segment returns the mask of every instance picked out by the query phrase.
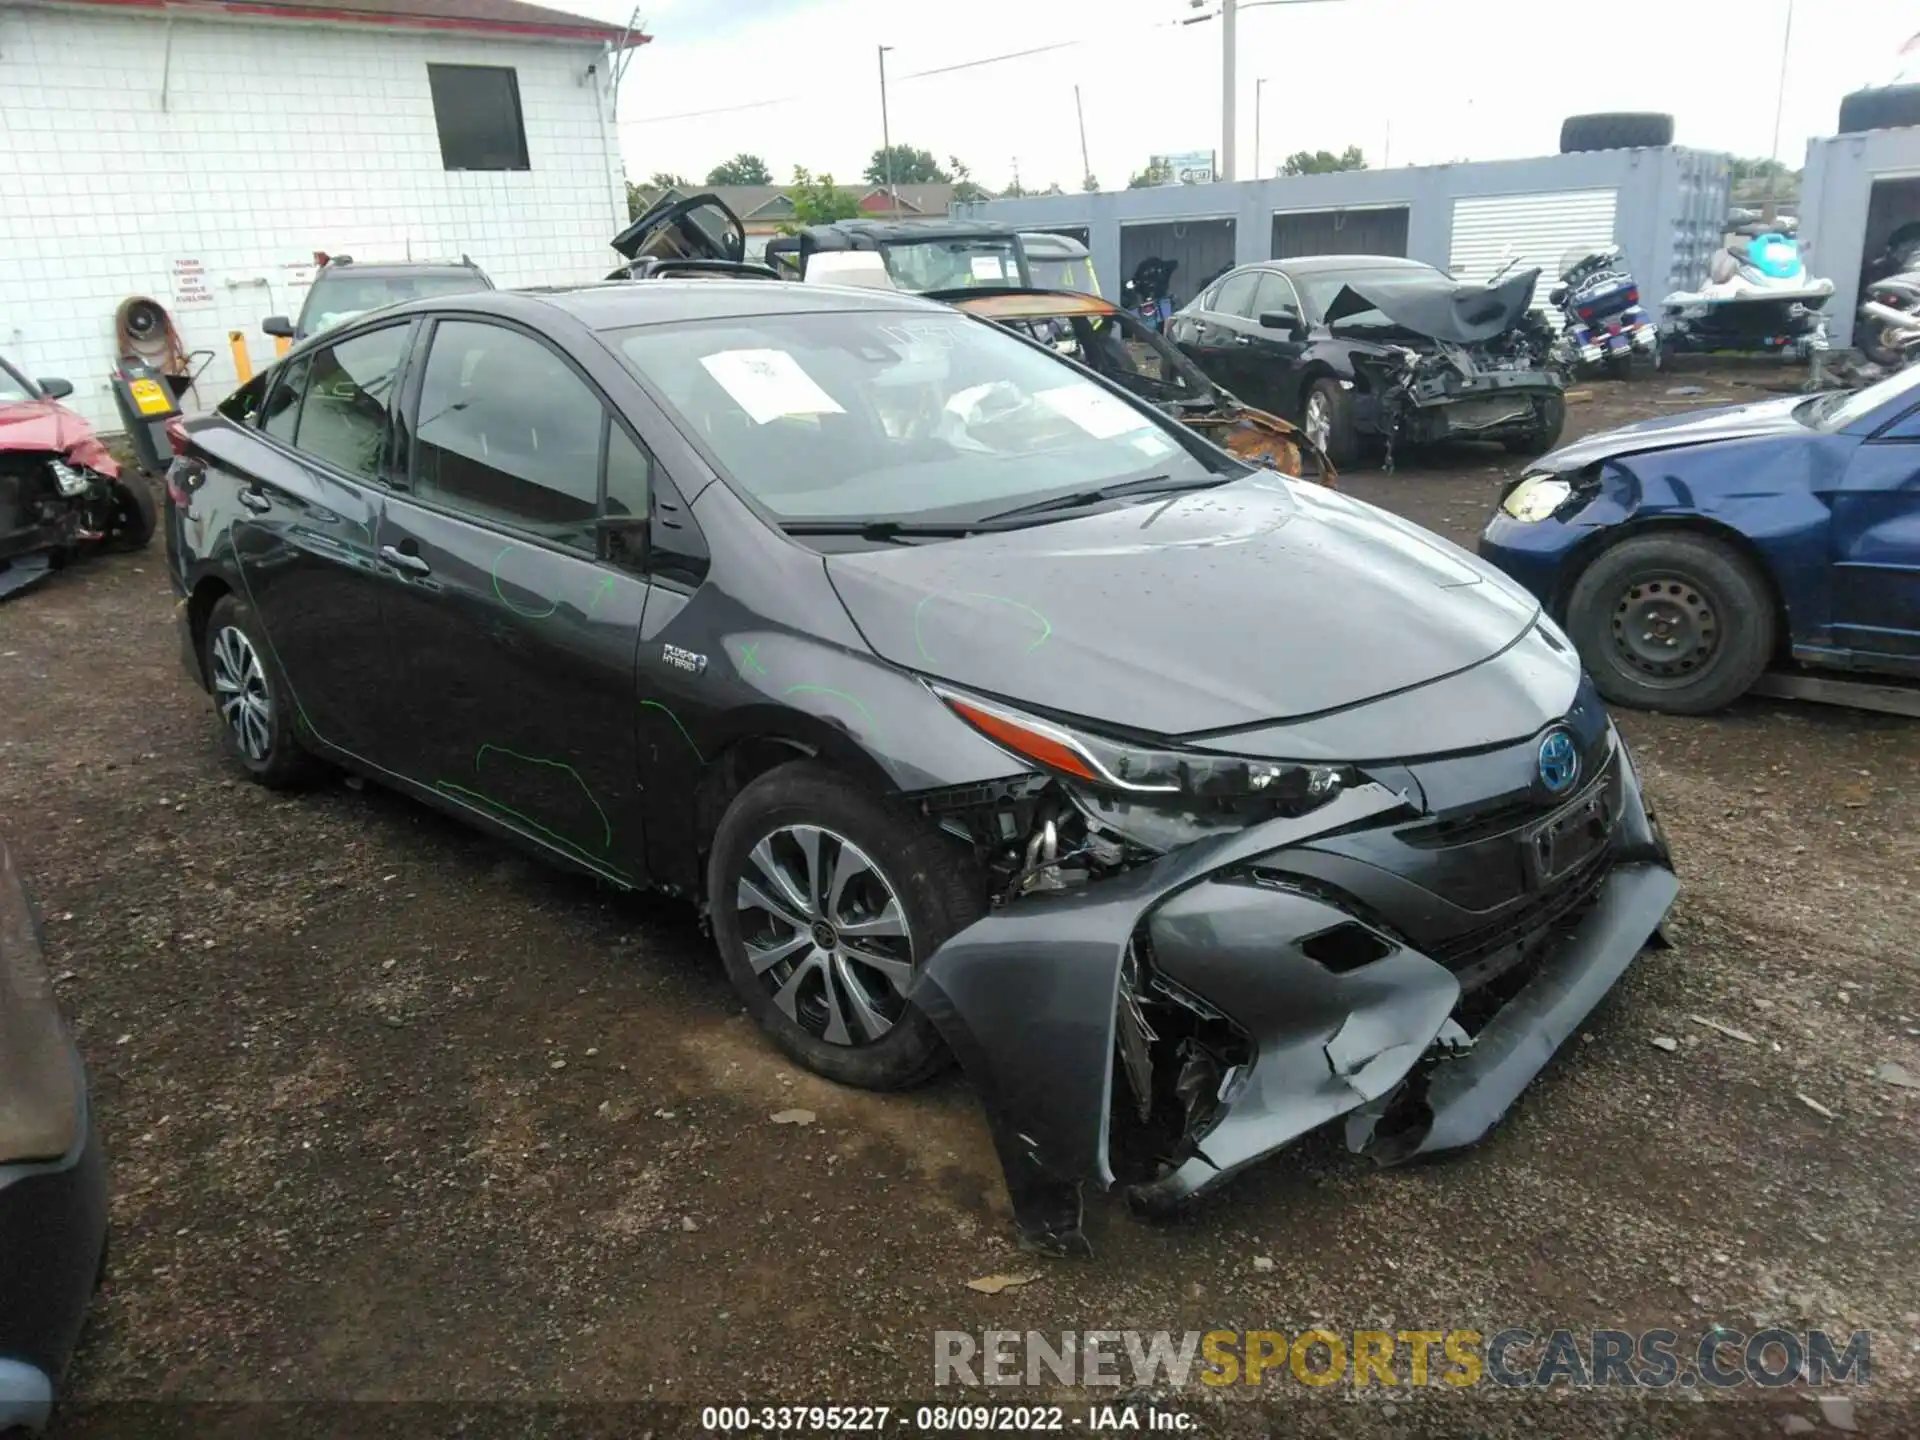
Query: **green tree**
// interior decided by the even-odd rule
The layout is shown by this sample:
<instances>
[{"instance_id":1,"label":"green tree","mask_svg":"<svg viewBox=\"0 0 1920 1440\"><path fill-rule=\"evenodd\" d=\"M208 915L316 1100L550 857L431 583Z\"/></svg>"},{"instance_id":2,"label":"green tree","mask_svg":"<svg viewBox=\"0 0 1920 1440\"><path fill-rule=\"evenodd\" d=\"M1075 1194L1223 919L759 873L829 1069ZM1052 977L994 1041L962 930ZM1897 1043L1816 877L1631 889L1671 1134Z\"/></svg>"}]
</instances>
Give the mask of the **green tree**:
<instances>
[{"instance_id":1,"label":"green tree","mask_svg":"<svg viewBox=\"0 0 1920 1440\"><path fill-rule=\"evenodd\" d=\"M1310 152L1304 150L1288 155L1281 168L1281 174L1288 176L1361 170L1368 168L1361 149L1351 145L1338 154L1325 150Z\"/></svg>"},{"instance_id":2,"label":"green tree","mask_svg":"<svg viewBox=\"0 0 1920 1440\"><path fill-rule=\"evenodd\" d=\"M1129 179L1127 189L1147 188L1171 183L1172 177L1171 167L1163 157L1150 157L1148 164L1142 171L1134 173Z\"/></svg>"},{"instance_id":3,"label":"green tree","mask_svg":"<svg viewBox=\"0 0 1920 1440\"><path fill-rule=\"evenodd\" d=\"M953 200L963 202L979 201L994 198L993 193L972 180L970 169L958 156L949 156L949 165L954 185Z\"/></svg>"},{"instance_id":4,"label":"green tree","mask_svg":"<svg viewBox=\"0 0 1920 1440\"><path fill-rule=\"evenodd\" d=\"M934 183L949 183L954 178L948 171L940 167L930 151L896 143L888 148L875 149L863 177L872 184L885 184L889 179L895 184ZM891 157L891 175L888 166L889 153Z\"/></svg>"},{"instance_id":5,"label":"green tree","mask_svg":"<svg viewBox=\"0 0 1920 1440\"><path fill-rule=\"evenodd\" d=\"M796 208L792 229L858 217L861 213L857 199L837 186L829 173L816 176L803 167L795 166L793 183L786 192Z\"/></svg>"},{"instance_id":6,"label":"green tree","mask_svg":"<svg viewBox=\"0 0 1920 1440\"><path fill-rule=\"evenodd\" d=\"M1082 188L1084 192L1092 193L1100 191L1100 183L1096 176L1089 172L1083 177Z\"/></svg>"},{"instance_id":7,"label":"green tree","mask_svg":"<svg viewBox=\"0 0 1920 1440\"><path fill-rule=\"evenodd\" d=\"M709 185L764 185L773 183L773 177L762 158L749 152L741 152L731 159L713 167L705 178Z\"/></svg>"},{"instance_id":8,"label":"green tree","mask_svg":"<svg viewBox=\"0 0 1920 1440\"><path fill-rule=\"evenodd\" d=\"M687 178L672 172L660 171L652 174L647 183L648 187L655 190L674 188L685 190L693 183Z\"/></svg>"}]
</instances>

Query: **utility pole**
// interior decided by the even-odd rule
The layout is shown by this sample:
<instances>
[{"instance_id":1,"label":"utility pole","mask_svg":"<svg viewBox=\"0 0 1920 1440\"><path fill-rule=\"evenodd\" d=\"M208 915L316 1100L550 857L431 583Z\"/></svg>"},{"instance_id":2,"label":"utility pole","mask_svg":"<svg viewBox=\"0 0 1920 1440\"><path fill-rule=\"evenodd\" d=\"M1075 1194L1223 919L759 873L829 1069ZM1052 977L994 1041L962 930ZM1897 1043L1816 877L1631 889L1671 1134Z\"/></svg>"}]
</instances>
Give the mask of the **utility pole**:
<instances>
[{"instance_id":1,"label":"utility pole","mask_svg":"<svg viewBox=\"0 0 1920 1440\"><path fill-rule=\"evenodd\" d=\"M1262 96L1265 78L1258 78L1256 82L1256 95L1253 164L1254 180L1264 179L1265 175L1261 163L1261 136Z\"/></svg>"},{"instance_id":2,"label":"utility pole","mask_svg":"<svg viewBox=\"0 0 1920 1440\"><path fill-rule=\"evenodd\" d=\"M1788 66L1793 19L1794 0L1787 0L1785 33L1783 37L1782 57L1776 96L1776 113L1770 157L1772 163L1769 170L1763 213L1764 219L1770 223L1776 218L1777 191L1780 168L1779 154L1780 134L1784 104L1784 90Z\"/></svg>"},{"instance_id":3,"label":"utility pole","mask_svg":"<svg viewBox=\"0 0 1920 1440\"><path fill-rule=\"evenodd\" d=\"M1217 180L1230 182L1235 179L1236 131L1236 103L1235 76L1237 56L1236 45L1237 0L1221 0L1223 32L1222 107L1223 136Z\"/></svg>"},{"instance_id":4,"label":"utility pole","mask_svg":"<svg viewBox=\"0 0 1920 1440\"><path fill-rule=\"evenodd\" d=\"M899 213L899 201L893 178L893 158L891 149L886 88L885 54L893 47L885 45L877 45L883 133L883 171L893 217L897 220Z\"/></svg>"},{"instance_id":5,"label":"utility pole","mask_svg":"<svg viewBox=\"0 0 1920 1440\"><path fill-rule=\"evenodd\" d=\"M1088 180L1092 178L1092 174L1088 152L1080 86L1076 83L1074 91L1079 131L1079 137L1083 163L1083 188Z\"/></svg>"}]
</instances>

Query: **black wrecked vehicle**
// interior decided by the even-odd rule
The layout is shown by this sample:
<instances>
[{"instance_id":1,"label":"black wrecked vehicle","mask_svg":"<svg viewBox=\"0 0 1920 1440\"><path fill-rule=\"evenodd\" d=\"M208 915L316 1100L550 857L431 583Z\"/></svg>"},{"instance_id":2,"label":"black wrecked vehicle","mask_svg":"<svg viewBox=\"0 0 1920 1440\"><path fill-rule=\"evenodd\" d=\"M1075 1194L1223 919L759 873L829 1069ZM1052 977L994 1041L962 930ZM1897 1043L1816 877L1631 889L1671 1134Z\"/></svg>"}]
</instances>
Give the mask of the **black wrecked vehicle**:
<instances>
[{"instance_id":1,"label":"black wrecked vehicle","mask_svg":"<svg viewBox=\"0 0 1920 1440\"><path fill-rule=\"evenodd\" d=\"M1240 462L1140 398L993 323L895 292L711 278L461 297L388 310L306 344L182 432L166 521L187 668L210 692L231 759L267 786L295 785L323 762L347 768L616 885L683 893L705 908L724 967L760 1026L787 1055L830 1079L879 1090L913 1084L957 1057L985 1104L1024 1238L1045 1249L1081 1249L1080 1186L1125 1186L1146 1205L1172 1205L1320 1125L1346 1116L1350 1143L1387 1162L1470 1143L1485 1133L1655 933L1677 886L1628 754L1566 640L1528 593L1453 545L1359 502Z\"/></svg>"},{"instance_id":2,"label":"black wrecked vehicle","mask_svg":"<svg viewBox=\"0 0 1920 1440\"><path fill-rule=\"evenodd\" d=\"M1564 424L1563 380L1545 364L1541 324L1528 313L1539 271L1526 269L1483 285L1456 282L1432 266L1405 259L1363 255L1301 257L1238 267L1214 283L1168 321L1167 335L1211 377L1248 401L1296 422L1338 467L1350 466L1366 448L1383 449L1389 469L1399 448L1451 440L1496 440L1518 454L1542 454L1555 446Z\"/></svg>"}]
</instances>

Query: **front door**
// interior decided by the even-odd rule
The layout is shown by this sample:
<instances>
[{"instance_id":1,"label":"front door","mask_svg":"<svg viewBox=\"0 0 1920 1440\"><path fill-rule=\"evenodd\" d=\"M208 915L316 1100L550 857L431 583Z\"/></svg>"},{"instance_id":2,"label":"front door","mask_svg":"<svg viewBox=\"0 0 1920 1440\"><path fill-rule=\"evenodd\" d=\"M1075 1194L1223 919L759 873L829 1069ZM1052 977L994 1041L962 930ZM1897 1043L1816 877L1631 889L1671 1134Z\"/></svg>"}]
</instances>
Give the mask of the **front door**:
<instances>
[{"instance_id":1,"label":"front door","mask_svg":"<svg viewBox=\"0 0 1920 1440\"><path fill-rule=\"evenodd\" d=\"M400 322L354 333L290 360L278 374L252 429L203 431L211 483L235 484L239 509L231 537L247 600L259 618L306 730L326 744L376 763L388 763L381 715L390 679L380 622L380 585L374 544L385 487L393 466L391 409L397 379L413 326Z\"/></svg>"},{"instance_id":2,"label":"front door","mask_svg":"<svg viewBox=\"0 0 1920 1440\"><path fill-rule=\"evenodd\" d=\"M1920 662L1920 414L1899 423L1855 451L1838 490L1830 494L1835 643L1864 658L1881 656L1905 670Z\"/></svg>"},{"instance_id":3,"label":"front door","mask_svg":"<svg viewBox=\"0 0 1920 1440\"><path fill-rule=\"evenodd\" d=\"M618 556L618 539L602 532L601 517L647 514L646 470L634 441L581 372L543 339L508 325L463 318L435 322L404 413L412 418L411 461L403 487L389 500L376 538L386 583L382 610L396 680L391 716L406 777L612 878L638 886L646 877L636 746L635 652L648 586Z\"/></svg>"}]
</instances>

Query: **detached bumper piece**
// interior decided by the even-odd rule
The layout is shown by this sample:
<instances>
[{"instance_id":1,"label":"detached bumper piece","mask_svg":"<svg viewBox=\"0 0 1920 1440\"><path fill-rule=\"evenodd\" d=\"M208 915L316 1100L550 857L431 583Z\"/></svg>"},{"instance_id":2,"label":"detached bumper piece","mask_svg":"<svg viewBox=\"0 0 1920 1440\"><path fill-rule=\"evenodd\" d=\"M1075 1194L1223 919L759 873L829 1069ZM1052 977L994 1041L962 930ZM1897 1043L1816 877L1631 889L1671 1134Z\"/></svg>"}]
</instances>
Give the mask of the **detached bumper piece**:
<instances>
[{"instance_id":1,"label":"detached bumper piece","mask_svg":"<svg viewBox=\"0 0 1920 1440\"><path fill-rule=\"evenodd\" d=\"M1594 779L1566 798L1517 807L1511 794L1483 783L1509 760L1484 754L1411 773L1407 791L1360 785L1312 813L1193 844L1071 896L1014 902L952 938L925 965L913 997L941 1029L982 1096L1024 1244L1054 1254L1086 1253L1080 1186L1124 1187L1135 1206L1156 1213L1178 1205L1315 1129L1345 1117L1348 1145L1386 1165L1472 1144L1487 1134L1657 932L1679 888L1628 756L1596 707L1577 727ZM1462 814L1435 800L1464 777L1482 797ZM1532 741L1514 751L1531 764Z\"/></svg>"},{"instance_id":2,"label":"detached bumper piece","mask_svg":"<svg viewBox=\"0 0 1920 1440\"><path fill-rule=\"evenodd\" d=\"M62 1026L46 971L36 923L6 847L0 843L0 1434L20 1425L32 1431L45 1425L54 1395L78 1338L104 1251L107 1206L105 1166L91 1120L82 1062Z\"/></svg>"}]
</instances>

